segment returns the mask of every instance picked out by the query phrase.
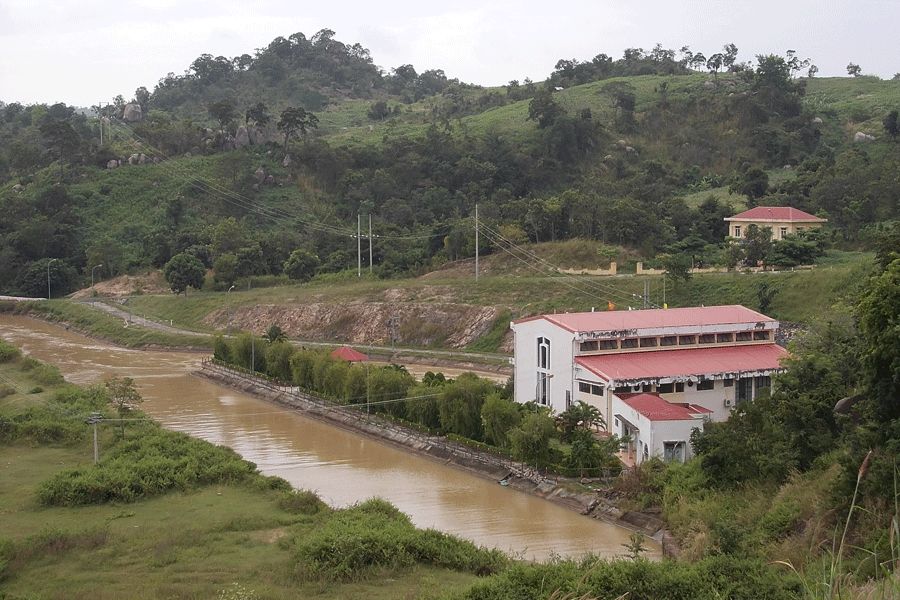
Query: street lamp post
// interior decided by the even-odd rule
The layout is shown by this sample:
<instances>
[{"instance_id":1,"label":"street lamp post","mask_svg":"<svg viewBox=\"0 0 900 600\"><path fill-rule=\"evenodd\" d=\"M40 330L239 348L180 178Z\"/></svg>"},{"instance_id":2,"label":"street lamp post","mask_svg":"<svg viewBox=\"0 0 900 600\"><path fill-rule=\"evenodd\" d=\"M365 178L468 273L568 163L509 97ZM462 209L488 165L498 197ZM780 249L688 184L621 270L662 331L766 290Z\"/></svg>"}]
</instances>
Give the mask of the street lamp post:
<instances>
[{"instance_id":1,"label":"street lamp post","mask_svg":"<svg viewBox=\"0 0 900 600\"><path fill-rule=\"evenodd\" d=\"M51 289L50 268L50 264L56 260L58 259L54 258L48 261L47 266L47 277L48 291L48 295L47 299L49 300L51 297Z\"/></svg>"},{"instance_id":2,"label":"street lamp post","mask_svg":"<svg viewBox=\"0 0 900 600\"><path fill-rule=\"evenodd\" d=\"M370 357L372 346L374 342L370 342L368 346L368 351L366 357L366 376L367 410L367 415L370 414Z\"/></svg>"},{"instance_id":3,"label":"street lamp post","mask_svg":"<svg viewBox=\"0 0 900 600\"><path fill-rule=\"evenodd\" d=\"M92 277L91 290L92 305L94 301L95 292L94 287L94 271L98 268L102 267L102 263L93 267L91 273Z\"/></svg>"},{"instance_id":4,"label":"street lamp post","mask_svg":"<svg viewBox=\"0 0 900 600\"><path fill-rule=\"evenodd\" d=\"M235 285L231 285L231 287L227 290L226 295L226 332L230 326L230 292L234 289Z\"/></svg>"}]
</instances>

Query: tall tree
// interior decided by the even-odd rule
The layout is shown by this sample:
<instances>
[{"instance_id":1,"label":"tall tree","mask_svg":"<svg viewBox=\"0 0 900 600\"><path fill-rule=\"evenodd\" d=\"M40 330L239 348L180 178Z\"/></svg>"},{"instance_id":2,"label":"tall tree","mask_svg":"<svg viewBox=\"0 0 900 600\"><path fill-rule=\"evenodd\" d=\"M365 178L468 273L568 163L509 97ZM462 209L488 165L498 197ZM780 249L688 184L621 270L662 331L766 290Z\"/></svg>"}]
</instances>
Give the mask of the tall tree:
<instances>
[{"instance_id":1,"label":"tall tree","mask_svg":"<svg viewBox=\"0 0 900 600\"><path fill-rule=\"evenodd\" d=\"M213 103L208 107L209 113L218 121L222 135L223 150L229 136L232 134L236 112L235 106L232 100L226 98Z\"/></svg>"},{"instance_id":2,"label":"tall tree","mask_svg":"<svg viewBox=\"0 0 900 600\"><path fill-rule=\"evenodd\" d=\"M543 129L552 125L556 120L560 116L565 112L554 99L551 90L545 88L537 92L529 103L528 120L532 120L537 122L539 128Z\"/></svg>"},{"instance_id":3,"label":"tall tree","mask_svg":"<svg viewBox=\"0 0 900 600\"><path fill-rule=\"evenodd\" d=\"M245 123L253 122L259 128L265 127L269 123L271 119L267 112L267 107L263 102L258 102L247 110L245 114Z\"/></svg>"},{"instance_id":4,"label":"tall tree","mask_svg":"<svg viewBox=\"0 0 900 600\"><path fill-rule=\"evenodd\" d=\"M75 154L80 147L82 141L79 135L67 121L55 120L51 120L44 123L40 126L41 133L50 152L59 162L59 174L61 180L64 170L64 163L72 160Z\"/></svg>"},{"instance_id":5,"label":"tall tree","mask_svg":"<svg viewBox=\"0 0 900 600\"><path fill-rule=\"evenodd\" d=\"M199 291L204 286L206 270L199 259L192 255L187 253L181 253L176 255L165 265L163 270L164 276L170 287L177 294L183 292L187 293L187 287L193 287Z\"/></svg>"},{"instance_id":6,"label":"tall tree","mask_svg":"<svg viewBox=\"0 0 900 600\"><path fill-rule=\"evenodd\" d=\"M283 111L277 125L278 130L282 132L284 136L284 152L287 153L288 144L291 137L299 132L301 137L305 137L309 129L314 129L318 127L318 118L312 113L300 107L289 107Z\"/></svg>"},{"instance_id":7,"label":"tall tree","mask_svg":"<svg viewBox=\"0 0 900 600\"><path fill-rule=\"evenodd\" d=\"M124 420L133 409L143 402L143 398L136 388L135 382L132 378L128 377L121 378L115 375L105 380L104 385L108 395L109 401L117 410L120 420L122 437L125 436Z\"/></svg>"}]
</instances>

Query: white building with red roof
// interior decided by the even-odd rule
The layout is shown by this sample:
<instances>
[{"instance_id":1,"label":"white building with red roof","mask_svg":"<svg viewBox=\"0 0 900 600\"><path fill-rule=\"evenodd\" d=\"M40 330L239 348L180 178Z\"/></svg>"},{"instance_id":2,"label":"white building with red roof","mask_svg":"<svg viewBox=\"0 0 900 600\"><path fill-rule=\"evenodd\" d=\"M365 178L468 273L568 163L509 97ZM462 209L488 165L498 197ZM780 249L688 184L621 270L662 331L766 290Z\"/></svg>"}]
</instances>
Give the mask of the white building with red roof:
<instances>
[{"instance_id":1,"label":"white building with red roof","mask_svg":"<svg viewBox=\"0 0 900 600\"><path fill-rule=\"evenodd\" d=\"M694 404L669 402L654 394L642 393L638 394L625 394L613 397L613 407L614 421L620 425L616 434L629 439L625 451L627 459L634 465L654 456L659 456L668 462L673 461L683 462L692 456L692 449L689 442L692 431L697 428L702 431L704 422L710 415L708 410Z\"/></svg>"},{"instance_id":2,"label":"white building with red roof","mask_svg":"<svg viewBox=\"0 0 900 600\"><path fill-rule=\"evenodd\" d=\"M511 325L515 335L515 400L521 403L536 401L560 413L579 399L599 409L611 433L643 440L650 455L665 455L666 443L688 442L689 436L665 441L657 437L672 428L654 417L664 407L667 418L677 413L683 416L668 421L690 421L690 429L701 426L704 419L724 421L738 401L753 399L761 388L769 388L772 374L779 371L786 351L774 342L778 321L743 306L724 306L541 315L516 321ZM624 400L638 394L660 399L653 408L646 399L637 408ZM688 456L685 444L681 457Z\"/></svg>"},{"instance_id":3,"label":"white building with red roof","mask_svg":"<svg viewBox=\"0 0 900 600\"><path fill-rule=\"evenodd\" d=\"M729 236L736 238L745 238L750 225L755 225L760 228L768 227L772 230L772 240L780 240L791 234L796 234L808 229L823 226L826 220L792 207L768 207L759 206L725 219L729 224Z\"/></svg>"}]
</instances>

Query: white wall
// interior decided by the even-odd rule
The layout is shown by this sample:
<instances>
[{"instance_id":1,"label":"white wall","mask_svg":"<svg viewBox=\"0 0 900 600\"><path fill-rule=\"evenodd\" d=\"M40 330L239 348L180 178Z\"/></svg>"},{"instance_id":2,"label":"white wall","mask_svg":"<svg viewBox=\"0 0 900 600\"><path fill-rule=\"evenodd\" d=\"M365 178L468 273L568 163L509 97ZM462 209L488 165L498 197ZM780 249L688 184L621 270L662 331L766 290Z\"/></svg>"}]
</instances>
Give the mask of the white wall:
<instances>
[{"instance_id":1,"label":"white wall","mask_svg":"<svg viewBox=\"0 0 900 600\"><path fill-rule=\"evenodd\" d=\"M542 318L512 325L515 336L515 402L524 403L535 400L538 383L538 366L537 339L543 337L550 340L550 355L549 404L557 414L566 410L566 392L569 391L573 403L575 396L573 388L574 346L572 334L552 325Z\"/></svg>"}]
</instances>

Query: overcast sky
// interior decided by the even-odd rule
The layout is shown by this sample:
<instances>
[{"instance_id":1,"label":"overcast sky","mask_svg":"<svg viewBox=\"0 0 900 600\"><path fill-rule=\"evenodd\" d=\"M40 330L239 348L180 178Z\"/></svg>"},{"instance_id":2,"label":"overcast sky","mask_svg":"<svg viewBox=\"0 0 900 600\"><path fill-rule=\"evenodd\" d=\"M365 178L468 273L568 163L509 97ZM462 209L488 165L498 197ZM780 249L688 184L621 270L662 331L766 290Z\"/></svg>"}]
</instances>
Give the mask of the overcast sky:
<instances>
[{"instance_id":1,"label":"overcast sky","mask_svg":"<svg viewBox=\"0 0 900 600\"><path fill-rule=\"evenodd\" d=\"M900 70L900 32L897 0L646 0L633 2L605 0L557 2L527 0L492 2L481 0L452 0L444 2L410 2L262 0L0 0L0 101L88 106L112 100L119 93L129 100L140 85L150 90L170 72L180 76L201 53L230 58L265 47L276 37L301 32L309 38L324 27L335 31L335 39L349 45L357 43L370 50L374 63L386 70L409 63L419 71L442 68L448 77L484 86L498 86L513 79L541 81L549 76L559 58L587 61L601 52L618 59L627 47L653 48L656 43L677 52L683 45L709 56L730 42L738 45L738 62L753 61L757 54L782 54L790 48L819 67L818 76L845 76L848 63L860 64L863 73L889 79Z\"/></svg>"}]
</instances>

